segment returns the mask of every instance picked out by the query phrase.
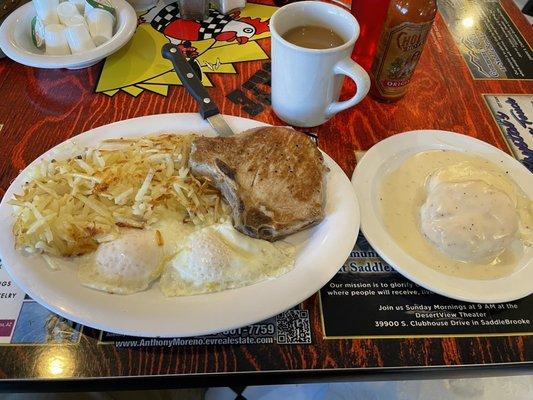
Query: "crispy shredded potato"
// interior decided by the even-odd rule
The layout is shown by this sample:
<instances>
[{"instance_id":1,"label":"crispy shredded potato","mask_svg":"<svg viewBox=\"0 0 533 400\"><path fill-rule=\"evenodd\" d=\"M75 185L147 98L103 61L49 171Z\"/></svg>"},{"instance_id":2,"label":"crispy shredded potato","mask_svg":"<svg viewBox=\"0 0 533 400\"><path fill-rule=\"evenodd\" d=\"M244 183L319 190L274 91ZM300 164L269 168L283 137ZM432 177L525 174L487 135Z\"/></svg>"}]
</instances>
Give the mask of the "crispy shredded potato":
<instances>
[{"instance_id":1,"label":"crispy shredded potato","mask_svg":"<svg viewBox=\"0 0 533 400\"><path fill-rule=\"evenodd\" d=\"M42 252L63 256L80 255L95 250L99 243L115 239L120 227L141 228L149 227L165 215L182 218L183 222L204 225L215 223L229 217L229 207L222 201L219 193L207 181L198 179L191 175L188 168L189 151L194 135L159 135L132 139L116 139L104 141L99 147L86 149L77 156L63 160L49 160L39 163L33 172L33 178L24 186L22 194L16 196L9 202L14 206L16 219L13 229L16 240L16 247L31 253Z\"/></svg>"}]
</instances>

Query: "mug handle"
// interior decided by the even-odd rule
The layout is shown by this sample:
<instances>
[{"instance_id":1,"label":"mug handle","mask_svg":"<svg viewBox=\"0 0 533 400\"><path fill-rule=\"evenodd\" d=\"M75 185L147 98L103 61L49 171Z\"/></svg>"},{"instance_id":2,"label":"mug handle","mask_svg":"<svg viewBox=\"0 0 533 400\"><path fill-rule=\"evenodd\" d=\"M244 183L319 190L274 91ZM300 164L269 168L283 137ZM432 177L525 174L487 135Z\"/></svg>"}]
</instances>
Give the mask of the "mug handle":
<instances>
[{"instance_id":1,"label":"mug handle","mask_svg":"<svg viewBox=\"0 0 533 400\"><path fill-rule=\"evenodd\" d=\"M334 102L329 105L326 112L328 119L337 113L355 105L361 101L367 94L370 88L370 79L368 74L359 64L348 58L347 58L340 61L335 64L333 71L335 75L345 75L352 79L356 84L356 93L351 99L340 102Z\"/></svg>"}]
</instances>

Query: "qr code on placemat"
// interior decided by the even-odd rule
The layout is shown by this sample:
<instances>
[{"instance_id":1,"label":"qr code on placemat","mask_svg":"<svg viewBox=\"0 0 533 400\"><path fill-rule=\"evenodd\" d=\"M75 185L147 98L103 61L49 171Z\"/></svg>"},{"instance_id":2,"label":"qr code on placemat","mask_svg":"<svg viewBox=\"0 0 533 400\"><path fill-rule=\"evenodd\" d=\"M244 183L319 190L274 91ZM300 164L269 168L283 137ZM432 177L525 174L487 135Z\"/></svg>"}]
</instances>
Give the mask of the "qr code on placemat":
<instances>
[{"instance_id":1,"label":"qr code on placemat","mask_svg":"<svg viewBox=\"0 0 533 400\"><path fill-rule=\"evenodd\" d=\"M277 344L312 344L309 316L308 310L302 310L296 309L294 310L289 310L280 314L276 317L277 335Z\"/></svg>"}]
</instances>

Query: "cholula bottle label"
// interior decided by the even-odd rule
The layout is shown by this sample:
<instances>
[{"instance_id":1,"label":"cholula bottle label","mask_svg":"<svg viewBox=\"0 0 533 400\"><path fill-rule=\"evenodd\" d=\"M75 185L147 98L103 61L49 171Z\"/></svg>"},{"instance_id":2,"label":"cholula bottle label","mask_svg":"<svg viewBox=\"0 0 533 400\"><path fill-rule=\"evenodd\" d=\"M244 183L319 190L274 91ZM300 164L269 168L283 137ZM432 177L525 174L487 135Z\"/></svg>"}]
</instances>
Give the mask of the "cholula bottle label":
<instances>
[{"instance_id":1,"label":"cholula bottle label","mask_svg":"<svg viewBox=\"0 0 533 400\"><path fill-rule=\"evenodd\" d=\"M374 77L375 88L382 97L397 97L403 95L414 71L422 52L427 36L433 22L420 23L405 22L401 24L393 27L387 32L382 33L387 37L382 36L380 45L372 70Z\"/></svg>"}]
</instances>

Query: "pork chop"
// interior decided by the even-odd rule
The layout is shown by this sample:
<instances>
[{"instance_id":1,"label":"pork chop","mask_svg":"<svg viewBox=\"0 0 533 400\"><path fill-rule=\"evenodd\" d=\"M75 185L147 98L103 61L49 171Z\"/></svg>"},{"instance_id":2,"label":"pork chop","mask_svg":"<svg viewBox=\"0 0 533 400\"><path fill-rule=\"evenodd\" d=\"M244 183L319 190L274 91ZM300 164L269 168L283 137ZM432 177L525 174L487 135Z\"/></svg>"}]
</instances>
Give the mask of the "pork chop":
<instances>
[{"instance_id":1,"label":"pork chop","mask_svg":"<svg viewBox=\"0 0 533 400\"><path fill-rule=\"evenodd\" d=\"M208 177L214 186L218 188L232 209L233 223L236 229L251 237L273 241L297 232L320 222L324 216L325 190L325 168L322 155L313 142L304 134L287 127L262 127L249 130L231 137L199 137L193 141L189 161L189 166L194 174Z\"/></svg>"}]
</instances>

